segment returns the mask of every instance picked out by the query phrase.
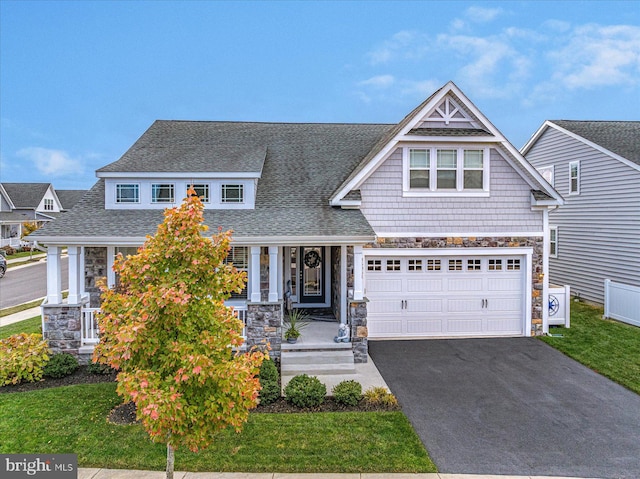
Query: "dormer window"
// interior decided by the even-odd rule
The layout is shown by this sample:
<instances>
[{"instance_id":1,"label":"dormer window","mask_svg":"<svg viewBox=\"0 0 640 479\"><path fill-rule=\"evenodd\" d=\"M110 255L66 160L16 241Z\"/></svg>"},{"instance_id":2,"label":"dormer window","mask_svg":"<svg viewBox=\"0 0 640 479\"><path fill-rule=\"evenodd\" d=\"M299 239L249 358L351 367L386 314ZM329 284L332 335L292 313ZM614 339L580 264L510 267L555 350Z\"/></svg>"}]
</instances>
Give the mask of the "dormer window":
<instances>
[{"instance_id":1,"label":"dormer window","mask_svg":"<svg viewBox=\"0 0 640 479\"><path fill-rule=\"evenodd\" d=\"M403 192L405 196L442 195L465 195L487 195L489 190L488 174L489 162L489 148L445 147L403 147L403 161L405 176Z\"/></svg>"},{"instance_id":2,"label":"dormer window","mask_svg":"<svg viewBox=\"0 0 640 479\"><path fill-rule=\"evenodd\" d=\"M221 188L221 199L222 203L244 203L244 184L223 184Z\"/></svg>"},{"instance_id":3,"label":"dormer window","mask_svg":"<svg viewBox=\"0 0 640 479\"><path fill-rule=\"evenodd\" d=\"M174 203L175 199L174 184L152 184L152 203Z\"/></svg>"},{"instance_id":4,"label":"dormer window","mask_svg":"<svg viewBox=\"0 0 640 479\"><path fill-rule=\"evenodd\" d=\"M139 184L116 184L116 203L139 203L140 199L139 192Z\"/></svg>"},{"instance_id":5,"label":"dormer window","mask_svg":"<svg viewBox=\"0 0 640 479\"><path fill-rule=\"evenodd\" d=\"M53 199L45 198L44 201L44 210L47 211L53 211L54 209L54 201Z\"/></svg>"},{"instance_id":6,"label":"dormer window","mask_svg":"<svg viewBox=\"0 0 640 479\"><path fill-rule=\"evenodd\" d=\"M203 203L210 203L210 191L209 184L203 183L205 184L194 184L187 188L188 189L192 188Z\"/></svg>"}]
</instances>

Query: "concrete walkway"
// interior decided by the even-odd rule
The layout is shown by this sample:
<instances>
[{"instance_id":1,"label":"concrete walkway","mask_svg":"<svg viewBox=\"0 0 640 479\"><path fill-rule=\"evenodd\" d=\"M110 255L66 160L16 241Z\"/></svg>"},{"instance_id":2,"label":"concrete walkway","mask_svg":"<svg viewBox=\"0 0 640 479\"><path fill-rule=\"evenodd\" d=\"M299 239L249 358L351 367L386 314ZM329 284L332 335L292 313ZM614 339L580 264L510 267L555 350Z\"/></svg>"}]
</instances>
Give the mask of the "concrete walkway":
<instances>
[{"instance_id":1,"label":"concrete walkway","mask_svg":"<svg viewBox=\"0 0 640 479\"><path fill-rule=\"evenodd\" d=\"M32 318L32 317L41 315L41 309L39 305L35 307L16 313L6 316L0 318L0 327L15 323L21 321Z\"/></svg>"},{"instance_id":2,"label":"concrete walkway","mask_svg":"<svg viewBox=\"0 0 640 479\"><path fill-rule=\"evenodd\" d=\"M426 473L422 474L402 473L397 474L385 473L317 473L313 474L297 473L248 473L180 472L176 471L173 479L570 479L557 476L470 475L465 474ZM112 469L79 468L78 479L125 479L129 478L142 479L162 479L166 477L165 471L116 470Z\"/></svg>"}]
</instances>

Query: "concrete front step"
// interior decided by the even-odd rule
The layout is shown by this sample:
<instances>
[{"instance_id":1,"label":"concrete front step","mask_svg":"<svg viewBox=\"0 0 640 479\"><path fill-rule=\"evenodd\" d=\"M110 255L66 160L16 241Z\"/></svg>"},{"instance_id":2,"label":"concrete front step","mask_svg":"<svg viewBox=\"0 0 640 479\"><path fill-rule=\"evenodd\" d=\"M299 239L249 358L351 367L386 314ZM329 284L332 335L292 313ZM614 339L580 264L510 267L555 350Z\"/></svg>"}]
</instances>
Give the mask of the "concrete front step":
<instances>
[{"instance_id":1,"label":"concrete front step","mask_svg":"<svg viewBox=\"0 0 640 479\"><path fill-rule=\"evenodd\" d=\"M350 342L346 343L324 342L313 342L299 341L295 344L291 344L283 341L281 345L281 349L283 352L308 351L328 351L347 350L352 351L352 345Z\"/></svg>"},{"instance_id":2,"label":"concrete front step","mask_svg":"<svg viewBox=\"0 0 640 479\"><path fill-rule=\"evenodd\" d=\"M287 364L283 362L281 366L281 373L283 377L287 376L290 377L302 374L306 374L310 376L325 375L335 375L356 374L355 365L346 363L332 364Z\"/></svg>"},{"instance_id":3,"label":"concrete front step","mask_svg":"<svg viewBox=\"0 0 640 479\"><path fill-rule=\"evenodd\" d=\"M282 362L288 364L337 364L341 363L354 364L354 356L352 350L337 350L335 351L299 351L295 352L285 351L282 354Z\"/></svg>"}]
</instances>

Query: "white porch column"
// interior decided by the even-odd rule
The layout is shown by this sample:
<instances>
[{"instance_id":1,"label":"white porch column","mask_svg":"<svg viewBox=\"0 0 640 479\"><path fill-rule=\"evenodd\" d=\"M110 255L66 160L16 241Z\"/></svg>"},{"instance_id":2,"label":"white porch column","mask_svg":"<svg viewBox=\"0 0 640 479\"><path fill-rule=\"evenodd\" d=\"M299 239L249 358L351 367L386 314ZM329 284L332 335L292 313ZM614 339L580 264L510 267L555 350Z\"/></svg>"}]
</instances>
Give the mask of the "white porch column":
<instances>
[{"instance_id":1,"label":"white porch column","mask_svg":"<svg viewBox=\"0 0 640 479\"><path fill-rule=\"evenodd\" d=\"M348 294L347 277L347 246L342 244L340 252L340 262L341 266L340 271L340 289L341 293L340 302L340 322L346 324L347 322L347 298Z\"/></svg>"},{"instance_id":2,"label":"white porch column","mask_svg":"<svg viewBox=\"0 0 640 479\"><path fill-rule=\"evenodd\" d=\"M114 288L116 284L116 276L113 268L115 260L115 246L107 246L107 284L109 288Z\"/></svg>"},{"instance_id":3,"label":"white porch column","mask_svg":"<svg viewBox=\"0 0 640 479\"><path fill-rule=\"evenodd\" d=\"M61 260L60 259L61 249L57 246L49 246L47 252L47 304L62 304Z\"/></svg>"},{"instance_id":4,"label":"white porch column","mask_svg":"<svg viewBox=\"0 0 640 479\"><path fill-rule=\"evenodd\" d=\"M268 302L278 302L278 256L279 248L276 246L269 246L269 289Z\"/></svg>"},{"instance_id":5,"label":"white porch column","mask_svg":"<svg viewBox=\"0 0 640 479\"><path fill-rule=\"evenodd\" d=\"M81 257L80 250L82 248L75 246L68 246L68 258L69 262L68 266L69 284L68 304L81 304L81 270L80 261Z\"/></svg>"},{"instance_id":6,"label":"white porch column","mask_svg":"<svg viewBox=\"0 0 640 479\"><path fill-rule=\"evenodd\" d=\"M364 294L363 261L364 261L363 254L363 247L360 245L355 245L354 248L354 300L361 300L364 298Z\"/></svg>"},{"instance_id":7,"label":"white porch column","mask_svg":"<svg viewBox=\"0 0 640 479\"><path fill-rule=\"evenodd\" d=\"M250 298L251 302L261 302L260 279L260 252L261 248L258 246L251 246L250 251L251 255L249 272L250 276L249 280L251 293L251 297Z\"/></svg>"}]
</instances>

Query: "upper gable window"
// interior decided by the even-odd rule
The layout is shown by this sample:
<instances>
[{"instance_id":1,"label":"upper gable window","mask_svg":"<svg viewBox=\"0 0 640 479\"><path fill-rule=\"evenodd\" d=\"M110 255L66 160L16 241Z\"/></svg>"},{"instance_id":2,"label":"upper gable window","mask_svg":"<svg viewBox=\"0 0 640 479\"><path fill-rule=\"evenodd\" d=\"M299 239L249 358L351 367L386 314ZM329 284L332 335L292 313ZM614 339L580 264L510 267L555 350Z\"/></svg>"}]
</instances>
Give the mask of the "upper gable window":
<instances>
[{"instance_id":1,"label":"upper gable window","mask_svg":"<svg viewBox=\"0 0 640 479\"><path fill-rule=\"evenodd\" d=\"M576 195L580 193L580 161L569 162L569 194L574 194Z\"/></svg>"},{"instance_id":2,"label":"upper gable window","mask_svg":"<svg viewBox=\"0 0 640 479\"><path fill-rule=\"evenodd\" d=\"M222 203L244 203L244 184L223 184L221 191L221 199Z\"/></svg>"},{"instance_id":3,"label":"upper gable window","mask_svg":"<svg viewBox=\"0 0 640 479\"><path fill-rule=\"evenodd\" d=\"M152 184L152 198L151 196L152 203L175 203L175 189L173 184L167 184Z\"/></svg>"},{"instance_id":4,"label":"upper gable window","mask_svg":"<svg viewBox=\"0 0 640 479\"><path fill-rule=\"evenodd\" d=\"M404 193L409 195L430 195L439 193L446 194L474 194L489 192L488 172L489 168L489 148L449 147L445 148L433 147L429 148L405 147L403 151L403 167L405 174Z\"/></svg>"},{"instance_id":5,"label":"upper gable window","mask_svg":"<svg viewBox=\"0 0 640 479\"><path fill-rule=\"evenodd\" d=\"M44 210L47 211L53 211L54 207L54 203L53 199L45 198L44 201Z\"/></svg>"},{"instance_id":6,"label":"upper gable window","mask_svg":"<svg viewBox=\"0 0 640 479\"><path fill-rule=\"evenodd\" d=\"M140 201L139 184L116 184L116 203L139 203Z\"/></svg>"}]
</instances>

